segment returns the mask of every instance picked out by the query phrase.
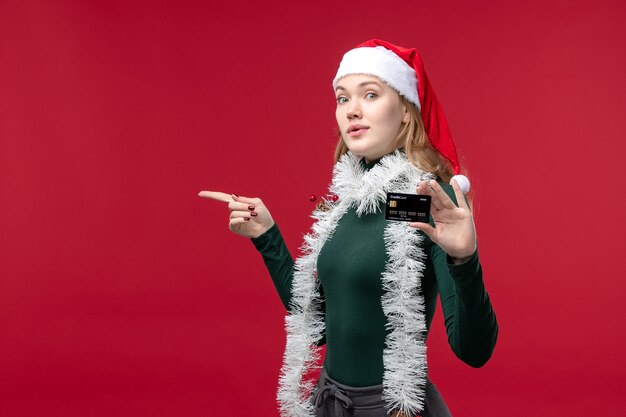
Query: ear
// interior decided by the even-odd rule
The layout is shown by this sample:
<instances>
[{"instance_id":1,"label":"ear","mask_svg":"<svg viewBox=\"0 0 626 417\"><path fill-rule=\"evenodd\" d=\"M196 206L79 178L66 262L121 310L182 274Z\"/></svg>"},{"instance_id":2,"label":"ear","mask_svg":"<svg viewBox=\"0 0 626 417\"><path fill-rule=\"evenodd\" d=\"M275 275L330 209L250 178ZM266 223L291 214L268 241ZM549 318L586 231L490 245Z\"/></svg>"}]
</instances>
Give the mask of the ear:
<instances>
[{"instance_id":1,"label":"ear","mask_svg":"<svg viewBox=\"0 0 626 417\"><path fill-rule=\"evenodd\" d=\"M405 105L403 105L404 117L403 115L402 123L408 123L410 120L410 114L407 109Z\"/></svg>"}]
</instances>

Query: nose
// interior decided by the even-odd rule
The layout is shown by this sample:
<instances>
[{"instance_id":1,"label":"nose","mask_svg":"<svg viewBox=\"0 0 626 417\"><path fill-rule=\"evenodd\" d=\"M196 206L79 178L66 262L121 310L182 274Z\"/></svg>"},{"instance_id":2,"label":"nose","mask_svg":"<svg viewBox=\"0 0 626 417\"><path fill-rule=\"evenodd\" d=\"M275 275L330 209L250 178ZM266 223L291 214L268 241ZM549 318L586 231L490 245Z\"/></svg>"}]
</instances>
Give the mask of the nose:
<instances>
[{"instance_id":1,"label":"nose","mask_svg":"<svg viewBox=\"0 0 626 417\"><path fill-rule=\"evenodd\" d=\"M348 118L349 119L360 118L362 115L360 108L356 100L353 100L350 105L346 114Z\"/></svg>"}]
</instances>

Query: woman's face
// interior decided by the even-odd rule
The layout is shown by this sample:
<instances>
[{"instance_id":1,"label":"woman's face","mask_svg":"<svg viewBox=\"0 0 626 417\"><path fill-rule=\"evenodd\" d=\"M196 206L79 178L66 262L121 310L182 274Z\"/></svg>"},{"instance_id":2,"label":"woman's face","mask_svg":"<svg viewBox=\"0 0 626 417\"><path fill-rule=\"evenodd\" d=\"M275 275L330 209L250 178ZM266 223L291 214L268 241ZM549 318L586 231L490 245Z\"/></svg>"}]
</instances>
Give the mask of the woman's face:
<instances>
[{"instance_id":1,"label":"woman's face","mask_svg":"<svg viewBox=\"0 0 626 417\"><path fill-rule=\"evenodd\" d=\"M354 154L364 156L366 162L374 161L395 150L394 143L397 137L401 125L408 122L410 117L397 92L377 77L358 74L351 74L340 79L335 92L337 101L336 118L341 135L349 150ZM362 129L352 130L356 127Z\"/></svg>"}]
</instances>

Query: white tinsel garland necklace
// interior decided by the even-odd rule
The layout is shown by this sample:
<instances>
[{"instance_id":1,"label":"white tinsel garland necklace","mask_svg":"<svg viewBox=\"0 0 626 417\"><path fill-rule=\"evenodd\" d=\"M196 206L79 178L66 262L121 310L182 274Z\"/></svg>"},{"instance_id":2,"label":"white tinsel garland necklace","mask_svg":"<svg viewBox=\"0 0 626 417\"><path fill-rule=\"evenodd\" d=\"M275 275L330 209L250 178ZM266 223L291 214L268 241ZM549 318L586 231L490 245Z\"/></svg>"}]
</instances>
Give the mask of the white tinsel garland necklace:
<instances>
[{"instance_id":1,"label":"white tinsel garland necklace","mask_svg":"<svg viewBox=\"0 0 626 417\"><path fill-rule=\"evenodd\" d=\"M320 347L316 345L324 335L325 323L321 307L322 299L318 289L316 265L318 256L325 241L331 237L341 217L352 207L358 215L376 213L386 201L386 192L414 193L419 180L434 179L432 174L421 171L411 164L404 152L397 150L380 159L368 172L360 165L360 158L348 151L334 166L332 182L328 190L339 197L336 202L327 199L328 211L316 209L311 216L315 220L311 232L304 236L304 243L301 248L303 255L296 260L292 286L291 311L285 319L287 339L277 396L282 417L312 417L316 413L309 397L315 382L303 379L320 358ZM383 295L380 302L387 319L386 347L383 353L383 397L389 410L403 411L411 415L423 410L427 371L425 337L426 331L424 298L421 294L421 280L425 266L424 261L426 256L421 246L423 238L416 229L403 222L388 221L384 231L384 240L388 260L382 274Z\"/></svg>"}]
</instances>

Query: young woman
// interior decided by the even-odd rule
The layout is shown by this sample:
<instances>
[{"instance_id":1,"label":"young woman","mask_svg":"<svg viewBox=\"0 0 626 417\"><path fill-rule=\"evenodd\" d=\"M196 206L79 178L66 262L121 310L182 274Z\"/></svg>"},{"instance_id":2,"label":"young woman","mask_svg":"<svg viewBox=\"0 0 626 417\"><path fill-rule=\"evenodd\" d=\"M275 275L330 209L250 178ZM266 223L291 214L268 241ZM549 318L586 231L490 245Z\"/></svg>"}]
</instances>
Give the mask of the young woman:
<instances>
[{"instance_id":1,"label":"young woman","mask_svg":"<svg viewBox=\"0 0 626 417\"><path fill-rule=\"evenodd\" d=\"M439 293L450 346L461 360L474 367L481 367L492 355L498 331L495 315L483 283L472 214L464 195L470 184L460 172L456 151L440 105L424 71L423 63L416 49L400 47L374 38L345 53L334 81L339 142L336 149L330 197L322 199L313 214L315 222L303 245L303 255L294 262L276 225L262 199L205 191L199 195L227 202L230 212L229 229L250 239L262 256L288 313L286 319L287 341L277 397L283 416L351 416L358 417L407 416L451 416L448 409L428 375L425 343ZM409 223L384 219L387 192L412 193L432 196L430 223ZM323 367L316 384L305 376L318 360L322 344L327 344Z\"/></svg>"}]
</instances>

